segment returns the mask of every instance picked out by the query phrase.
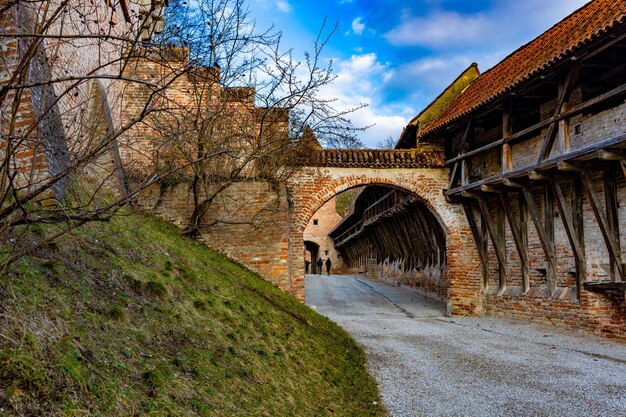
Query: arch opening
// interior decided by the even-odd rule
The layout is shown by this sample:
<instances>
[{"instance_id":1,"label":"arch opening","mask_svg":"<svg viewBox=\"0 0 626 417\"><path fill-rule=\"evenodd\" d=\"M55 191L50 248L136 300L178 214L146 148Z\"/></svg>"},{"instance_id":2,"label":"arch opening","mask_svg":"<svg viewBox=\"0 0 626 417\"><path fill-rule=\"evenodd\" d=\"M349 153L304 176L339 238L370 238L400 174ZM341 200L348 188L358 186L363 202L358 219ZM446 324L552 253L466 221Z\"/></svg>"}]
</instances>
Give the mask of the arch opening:
<instances>
[{"instance_id":1,"label":"arch opening","mask_svg":"<svg viewBox=\"0 0 626 417\"><path fill-rule=\"evenodd\" d=\"M364 274L371 278L387 280L395 284L409 286L440 300L446 300L448 287L446 254L447 234L439 216L433 213L423 198L409 190L395 185L383 184L370 184L365 186L352 187L334 194L316 211L311 216L304 232L305 240L311 236L311 228L317 227L329 233L324 237L318 236L318 240L326 238L333 249L341 267L334 269L335 273ZM325 216L329 216L328 204L333 207L335 215L341 218L329 231L328 223L320 224ZM335 212L344 210L342 200L350 200L349 209L342 217Z\"/></svg>"}]
</instances>

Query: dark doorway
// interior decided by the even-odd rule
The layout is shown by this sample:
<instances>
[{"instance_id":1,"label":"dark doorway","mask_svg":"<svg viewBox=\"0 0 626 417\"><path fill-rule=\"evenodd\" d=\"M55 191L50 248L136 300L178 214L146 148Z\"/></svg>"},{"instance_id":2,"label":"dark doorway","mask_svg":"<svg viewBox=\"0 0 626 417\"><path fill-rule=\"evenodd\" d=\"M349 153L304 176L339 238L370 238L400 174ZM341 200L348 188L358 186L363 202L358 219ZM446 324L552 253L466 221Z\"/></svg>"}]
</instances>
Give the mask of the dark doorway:
<instances>
[{"instance_id":1,"label":"dark doorway","mask_svg":"<svg viewBox=\"0 0 626 417\"><path fill-rule=\"evenodd\" d=\"M304 241L304 247L306 255L305 258L305 272L308 274L314 274L318 273L316 263L319 256L319 246L317 243L310 241Z\"/></svg>"}]
</instances>

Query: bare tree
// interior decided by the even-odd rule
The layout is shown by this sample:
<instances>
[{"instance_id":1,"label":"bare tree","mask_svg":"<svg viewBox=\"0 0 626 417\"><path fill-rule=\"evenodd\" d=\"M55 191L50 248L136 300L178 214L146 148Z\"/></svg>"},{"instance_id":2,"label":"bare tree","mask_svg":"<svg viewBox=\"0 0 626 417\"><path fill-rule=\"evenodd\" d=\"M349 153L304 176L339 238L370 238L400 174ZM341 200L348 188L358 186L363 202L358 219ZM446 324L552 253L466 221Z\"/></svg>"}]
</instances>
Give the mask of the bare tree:
<instances>
[{"instance_id":1,"label":"bare tree","mask_svg":"<svg viewBox=\"0 0 626 417\"><path fill-rule=\"evenodd\" d=\"M332 101L318 99L319 88L333 81L332 62L324 63L320 54L333 30L322 29L312 52L296 62L291 51L281 51L281 33L272 28L259 32L241 0L172 1L167 9L169 24L158 38L150 39L151 34L162 31L163 2L84 2L76 0L0 0L0 255L0 275L4 275L14 261L88 221L107 221L147 187L171 176L187 177L193 183L194 209L188 232L196 234L214 198L236 181L259 177L276 181L289 174L288 163L298 149L297 142L307 129L314 129L323 143L336 145L359 143L345 113L333 111ZM25 238L37 224L49 224L37 239Z\"/></svg>"},{"instance_id":2,"label":"bare tree","mask_svg":"<svg viewBox=\"0 0 626 417\"><path fill-rule=\"evenodd\" d=\"M381 140L376 144L376 147L380 149L394 149L397 141L392 135L388 135L388 136Z\"/></svg>"},{"instance_id":3,"label":"bare tree","mask_svg":"<svg viewBox=\"0 0 626 417\"><path fill-rule=\"evenodd\" d=\"M353 147L361 145L355 134L362 129L352 126L346 116L357 108L340 113L333 108L333 101L319 98L319 89L334 81L332 62L323 62L322 51L336 28L327 29L323 24L311 53L305 53L301 62L294 59L294 52L281 50L281 33L273 28L259 31L242 0L201 0L193 3L174 2L168 10L167 23L162 39L184 46L189 51L191 100L186 97L184 103L170 95L175 122L164 117L154 121L154 130L160 132L163 147L170 151L159 161L165 165L195 160L202 161L190 165L189 176L192 184L194 208L186 233L198 234L201 228L211 226L204 218L215 198L234 183L242 180L261 179L279 182L290 174L290 162L310 150L299 141L308 132L315 131L319 141L326 145ZM219 153L220 157L206 158Z\"/></svg>"},{"instance_id":4,"label":"bare tree","mask_svg":"<svg viewBox=\"0 0 626 417\"><path fill-rule=\"evenodd\" d=\"M0 276L4 276L12 262L74 228L90 221L106 221L136 196L137 192L159 178L159 173L153 173L131 192L127 187L118 140L130 129L154 110L151 104L185 69L180 69L171 76L150 80L136 78L127 69L128 63L140 54L159 54L162 48L143 44L159 25L161 11L158 6L128 5L126 0L88 3L76 0L0 0L0 244ZM149 92L145 101L136 105L141 110L131 119L123 119L120 103L123 91L130 84L140 85ZM36 224L50 224L36 239L24 239Z\"/></svg>"}]
</instances>

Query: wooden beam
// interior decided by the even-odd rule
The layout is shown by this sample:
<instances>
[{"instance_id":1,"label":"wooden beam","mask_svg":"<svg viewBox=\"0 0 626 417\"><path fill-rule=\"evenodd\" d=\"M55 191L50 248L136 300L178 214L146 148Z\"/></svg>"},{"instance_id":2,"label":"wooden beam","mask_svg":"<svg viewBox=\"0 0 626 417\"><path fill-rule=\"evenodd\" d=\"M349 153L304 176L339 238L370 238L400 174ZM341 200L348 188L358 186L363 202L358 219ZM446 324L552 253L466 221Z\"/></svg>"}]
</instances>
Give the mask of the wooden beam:
<instances>
[{"instance_id":1,"label":"wooden beam","mask_svg":"<svg viewBox=\"0 0 626 417\"><path fill-rule=\"evenodd\" d=\"M621 249L619 223L618 210L617 187L617 168L614 163L609 162L607 167L605 168L603 177L604 183L605 206L606 210L608 225L608 231L612 236L613 240L616 244L616 251L617 255L610 266L611 280L618 282L623 280L623 268L621 258ZM618 263L622 268L618 269ZM622 271L617 273L618 270Z\"/></svg>"},{"instance_id":2,"label":"wooden beam","mask_svg":"<svg viewBox=\"0 0 626 417\"><path fill-rule=\"evenodd\" d=\"M559 83L559 94L553 118L555 118L563 112L565 103L569 98L571 92L580 72L581 64L576 62L569 70L564 80ZM558 125L556 120L550 124L542 145L537 162L539 163L546 159L550 155L558 129Z\"/></svg>"},{"instance_id":3,"label":"wooden beam","mask_svg":"<svg viewBox=\"0 0 626 417\"><path fill-rule=\"evenodd\" d=\"M574 224L580 220L580 214L578 209L575 218L574 210L570 211L567 206L560 182L557 180L551 182L552 188L560 215L563 224L575 258L577 279L577 291L580 295L581 284L585 282L586 278L586 262L584 242L579 234L578 226ZM572 201L573 207L576 207L577 202Z\"/></svg>"},{"instance_id":4,"label":"wooden beam","mask_svg":"<svg viewBox=\"0 0 626 417\"><path fill-rule=\"evenodd\" d=\"M483 184L496 184L508 178L521 178L528 175L529 171L540 169L544 171L550 170L555 168L559 162L581 159L587 160L592 157L597 150L621 144L626 142L626 133L625 133L592 144L572 151L567 154L559 155L542 162L541 164L534 164L518 168L506 174L499 174L476 181L465 186L446 191L446 196L451 197L464 196L468 193L471 193L473 189L478 188Z\"/></svg>"},{"instance_id":5,"label":"wooden beam","mask_svg":"<svg viewBox=\"0 0 626 417\"><path fill-rule=\"evenodd\" d=\"M592 181L587 172L583 171L580 173L582 182L593 212L609 253L610 263L614 264L617 271L617 276L619 276L620 280L623 280L623 265L621 262L621 254L619 250L619 243L615 240L614 236L609 227L609 222L605 213L602 209L599 196Z\"/></svg>"},{"instance_id":6,"label":"wooden beam","mask_svg":"<svg viewBox=\"0 0 626 417\"><path fill-rule=\"evenodd\" d=\"M622 150L599 150L596 154L598 158L599 159L603 160L616 161L621 161L626 160L626 152Z\"/></svg>"},{"instance_id":7,"label":"wooden beam","mask_svg":"<svg viewBox=\"0 0 626 417\"><path fill-rule=\"evenodd\" d=\"M511 107L509 102L505 102L503 106L502 119L502 135L504 142L512 134L511 111ZM510 171L513 167L512 156L512 149L511 144L505 142L502 147L502 164L501 168L503 173Z\"/></svg>"},{"instance_id":8,"label":"wooden beam","mask_svg":"<svg viewBox=\"0 0 626 417\"><path fill-rule=\"evenodd\" d=\"M556 264L556 258L554 218L554 202L552 190L548 184L545 184L543 189L544 193L544 229L549 239L549 243L551 246L551 250L555 255L555 266ZM557 288L556 269L555 267L554 275L548 278L548 284L551 294L555 293ZM550 183L554 180L553 178Z\"/></svg>"},{"instance_id":9,"label":"wooden beam","mask_svg":"<svg viewBox=\"0 0 626 417\"><path fill-rule=\"evenodd\" d=\"M489 185L483 184L482 186L481 184L480 190L485 193L500 193L503 191L495 187Z\"/></svg>"},{"instance_id":10,"label":"wooden beam","mask_svg":"<svg viewBox=\"0 0 626 417\"><path fill-rule=\"evenodd\" d=\"M501 203L514 239L514 242L520 259L522 278L522 283L525 294L529 289L528 253L527 238L527 233L523 233L522 229L527 228L525 214L522 214L522 204L520 204L520 223L519 227L516 219L513 213L508 194L502 193L500 196ZM518 202L522 203L523 199L521 197ZM523 218L524 223L521 222Z\"/></svg>"},{"instance_id":11,"label":"wooden beam","mask_svg":"<svg viewBox=\"0 0 626 417\"><path fill-rule=\"evenodd\" d=\"M501 250L503 251L504 261L505 259L504 265L500 264L498 272L499 278L499 288L498 295L502 295L506 289L507 283L507 274L506 267L507 263L506 256L506 233L505 216L504 209L500 205L496 205L496 224L495 222L497 236L500 243Z\"/></svg>"},{"instance_id":12,"label":"wooden beam","mask_svg":"<svg viewBox=\"0 0 626 417\"><path fill-rule=\"evenodd\" d=\"M556 288L556 257L554 247L554 242L546 231L540 217L539 210L534 200L533 194L529 187L523 187L522 191L534 225L538 235L547 263L547 278L548 286L552 296Z\"/></svg>"},{"instance_id":13,"label":"wooden beam","mask_svg":"<svg viewBox=\"0 0 626 417\"><path fill-rule=\"evenodd\" d=\"M519 213L519 229L523 250L528 258L528 210L526 202L521 190L517 192L517 196ZM525 295L530 289L529 272L527 267L525 275L522 270L522 284ZM528 259L526 264L528 267Z\"/></svg>"},{"instance_id":14,"label":"wooden beam","mask_svg":"<svg viewBox=\"0 0 626 417\"><path fill-rule=\"evenodd\" d=\"M465 146L473 123L473 119L470 119L467 123L460 143L459 148L459 152L458 156L462 156L466 152L467 148ZM451 176L449 186L448 188L451 189L454 185L457 175L457 171L459 167L458 163L454 165L454 167ZM464 175L464 171L460 174ZM463 182L463 176L461 181ZM464 166L461 167L464 168Z\"/></svg>"},{"instance_id":15,"label":"wooden beam","mask_svg":"<svg viewBox=\"0 0 626 417\"><path fill-rule=\"evenodd\" d=\"M500 146L504 143L511 143L537 131L555 122L580 113L587 109L619 96L626 94L626 84L622 84L614 89L600 95L573 107L569 110L557 115L510 135L506 140L503 138L488 144L446 161L446 165L450 165L453 163L461 160Z\"/></svg>"},{"instance_id":16,"label":"wooden beam","mask_svg":"<svg viewBox=\"0 0 626 417\"><path fill-rule=\"evenodd\" d=\"M503 182L504 185L508 187L515 188L522 188L523 186L522 184L515 182L509 179L504 179Z\"/></svg>"},{"instance_id":17,"label":"wooden beam","mask_svg":"<svg viewBox=\"0 0 626 417\"><path fill-rule=\"evenodd\" d=\"M478 198L479 207L481 213L481 217L485 223L495 250L499 265L499 292L501 293L506 288L506 254L504 244L502 241L498 228L494 223L489 212L489 208L483 196ZM498 226L500 226L500 222L498 222Z\"/></svg>"},{"instance_id":18,"label":"wooden beam","mask_svg":"<svg viewBox=\"0 0 626 417\"><path fill-rule=\"evenodd\" d=\"M489 269L487 252L483 244L483 239L476 220L474 212L473 206L468 200L463 201L463 206L470 229L476 245L481 263L483 274L483 280L484 288L487 288L488 284L488 275Z\"/></svg>"},{"instance_id":19,"label":"wooden beam","mask_svg":"<svg viewBox=\"0 0 626 417\"><path fill-rule=\"evenodd\" d=\"M583 257L585 254L584 223L584 217L582 191L582 185L579 176L572 181L571 195L572 221L576 236L582 251ZM582 273L577 273L577 281L578 299L580 299L580 292L586 279L586 268L587 270L586 262L581 262L580 266L582 269Z\"/></svg>"},{"instance_id":20,"label":"wooden beam","mask_svg":"<svg viewBox=\"0 0 626 417\"><path fill-rule=\"evenodd\" d=\"M547 181L551 178L549 176L545 174L538 171L533 170L528 173L529 180L530 179L534 181Z\"/></svg>"},{"instance_id":21,"label":"wooden beam","mask_svg":"<svg viewBox=\"0 0 626 417\"><path fill-rule=\"evenodd\" d=\"M580 172L581 170L580 168L573 164L569 162L562 161L557 163L557 168L559 171L568 172Z\"/></svg>"}]
</instances>

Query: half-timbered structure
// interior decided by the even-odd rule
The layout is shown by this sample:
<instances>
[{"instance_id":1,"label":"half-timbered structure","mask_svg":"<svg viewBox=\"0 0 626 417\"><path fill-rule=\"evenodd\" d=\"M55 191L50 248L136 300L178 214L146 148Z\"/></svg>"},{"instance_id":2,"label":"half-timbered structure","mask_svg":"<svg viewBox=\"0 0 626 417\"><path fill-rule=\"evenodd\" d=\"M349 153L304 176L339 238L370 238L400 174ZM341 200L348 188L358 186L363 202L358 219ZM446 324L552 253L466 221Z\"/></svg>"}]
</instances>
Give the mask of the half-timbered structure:
<instances>
[{"instance_id":1,"label":"half-timbered structure","mask_svg":"<svg viewBox=\"0 0 626 417\"><path fill-rule=\"evenodd\" d=\"M419 124L419 116L406 127L398 143L398 148L418 148L426 145L443 147L450 175L448 187L443 192L452 205L462 205L480 258L484 310L499 314L521 316L601 331L607 334L624 335L626 312L623 293L626 289L626 48L626 3L622 0L594 0L575 12L532 41L516 50L494 67L476 77L451 101L428 108L431 117ZM360 223L373 221L365 215L343 223L336 240L338 246L386 248L377 254L379 272L382 259L402 260L404 269L416 266L391 243L375 244L376 235L365 237L358 243L353 235L346 243L345 236ZM432 264L434 249L421 247L427 254L423 262L417 257L417 271ZM402 228L391 224L385 236L399 235ZM418 232L406 242L420 241L422 246L431 244L430 238L413 239ZM372 199L361 204L367 208L383 202ZM401 209L385 207L385 215Z\"/></svg>"}]
</instances>

